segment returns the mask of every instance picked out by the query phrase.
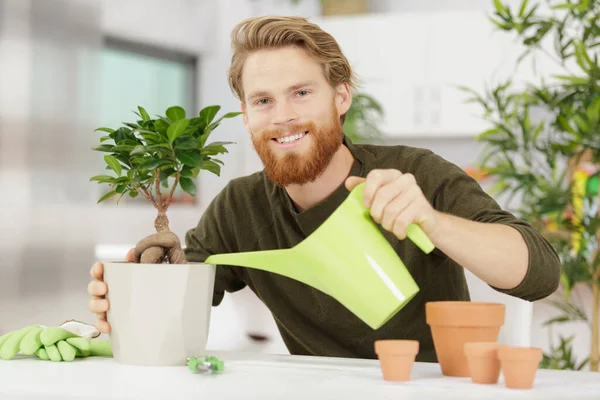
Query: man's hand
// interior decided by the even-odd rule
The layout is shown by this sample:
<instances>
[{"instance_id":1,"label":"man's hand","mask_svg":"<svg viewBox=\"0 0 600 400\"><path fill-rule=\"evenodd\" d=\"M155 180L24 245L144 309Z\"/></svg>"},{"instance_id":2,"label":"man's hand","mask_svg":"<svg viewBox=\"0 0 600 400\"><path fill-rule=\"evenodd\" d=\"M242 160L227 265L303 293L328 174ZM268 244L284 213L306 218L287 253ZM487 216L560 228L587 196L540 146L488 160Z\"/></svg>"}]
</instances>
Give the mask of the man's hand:
<instances>
[{"instance_id":1,"label":"man's hand","mask_svg":"<svg viewBox=\"0 0 600 400\"><path fill-rule=\"evenodd\" d=\"M346 188L350 191L359 184L365 182L363 197L364 205L369 208L373 219L385 229L393 233L398 239L402 240L406 238L406 230L409 224L413 223L418 224L427 235L431 235L436 230L439 214L431 205L425 197L412 174L404 174L394 169L378 170L371 171L366 178L351 176L345 182Z\"/></svg>"}]
</instances>

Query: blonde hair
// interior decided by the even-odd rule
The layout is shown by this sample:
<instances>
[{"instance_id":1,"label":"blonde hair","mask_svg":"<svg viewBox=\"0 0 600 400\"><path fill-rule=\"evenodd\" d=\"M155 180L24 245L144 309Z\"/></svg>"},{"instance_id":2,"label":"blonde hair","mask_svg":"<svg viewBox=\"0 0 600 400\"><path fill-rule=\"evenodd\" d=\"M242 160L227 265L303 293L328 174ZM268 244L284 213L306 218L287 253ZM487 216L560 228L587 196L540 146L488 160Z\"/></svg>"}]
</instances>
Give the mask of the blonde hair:
<instances>
[{"instance_id":1,"label":"blonde hair","mask_svg":"<svg viewBox=\"0 0 600 400\"><path fill-rule=\"evenodd\" d=\"M342 52L340 47L334 38L315 24L310 22L305 18L289 16L260 16L246 19L238 24L232 31L231 38L233 53L228 79L231 89L236 97L243 101L244 95L242 80L242 71L245 60L249 53L259 50L291 46L299 47L315 59L322 65L325 76L331 86L335 88L339 84L347 83L353 90L356 85L356 79L349 62Z\"/></svg>"}]
</instances>

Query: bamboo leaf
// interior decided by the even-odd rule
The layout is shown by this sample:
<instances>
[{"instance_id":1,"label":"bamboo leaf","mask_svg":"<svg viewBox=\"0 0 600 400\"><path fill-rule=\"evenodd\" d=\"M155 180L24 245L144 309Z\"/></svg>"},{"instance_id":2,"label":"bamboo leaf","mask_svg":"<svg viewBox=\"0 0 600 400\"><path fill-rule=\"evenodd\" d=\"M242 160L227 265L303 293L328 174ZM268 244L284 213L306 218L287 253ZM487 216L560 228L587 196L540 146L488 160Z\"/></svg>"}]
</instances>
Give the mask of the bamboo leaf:
<instances>
[{"instance_id":1,"label":"bamboo leaf","mask_svg":"<svg viewBox=\"0 0 600 400\"><path fill-rule=\"evenodd\" d=\"M527 7L528 3L529 0L523 0L519 11L519 17L523 17L524 14Z\"/></svg>"}]
</instances>

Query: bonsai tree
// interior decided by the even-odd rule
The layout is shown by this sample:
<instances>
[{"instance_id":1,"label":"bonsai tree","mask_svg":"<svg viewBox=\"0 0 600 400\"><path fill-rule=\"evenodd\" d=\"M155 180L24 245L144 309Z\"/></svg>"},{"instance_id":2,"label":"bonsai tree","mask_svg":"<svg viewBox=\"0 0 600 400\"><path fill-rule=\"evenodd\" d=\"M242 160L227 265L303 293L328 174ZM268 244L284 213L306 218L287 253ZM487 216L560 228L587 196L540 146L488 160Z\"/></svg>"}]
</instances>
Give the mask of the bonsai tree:
<instances>
[{"instance_id":1,"label":"bonsai tree","mask_svg":"<svg viewBox=\"0 0 600 400\"><path fill-rule=\"evenodd\" d=\"M109 185L109 191L99 199L98 204L114 196L119 196L118 202L125 195L132 197L140 195L147 199L157 210L154 226L158 234L170 232L167 211L177 186L191 196L196 195L196 186L194 180L201 170L206 170L219 176L223 163L217 156L228 152L225 146L233 142L207 142L210 135L219 125L223 119L236 117L241 112L230 112L214 120L221 107L216 104L202 109L197 117L188 118L184 109L179 106L168 107L164 116L157 116L153 120L144 108L138 107L138 112L133 112L140 118L133 122L124 122L122 126L115 129L104 127L97 128L95 132L100 131L106 134L100 138L100 143L92 148L97 151L107 153L104 157L107 170L111 171L112 175L95 175L89 180ZM180 242L173 243L173 235L162 235L159 239L160 246L154 246L147 249L136 258L136 262L149 263L186 263Z\"/></svg>"},{"instance_id":2,"label":"bonsai tree","mask_svg":"<svg viewBox=\"0 0 600 400\"><path fill-rule=\"evenodd\" d=\"M561 287L551 302L560 311L560 315L547 321L547 326L568 322L578 321L591 329L589 364L592 371L599 370L600 240L600 199L598 195L598 178L600 171L600 74L598 51L600 43L600 0L567 1L552 4L548 12L540 11L540 5L524 0L516 10L498 0L494 0L496 14L489 19L501 30L514 34L525 49L520 62L531 56L540 56L564 68L564 73L554 76L543 76L539 83L531 82L517 90L510 80L490 88L481 94L464 87L472 96L469 101L481 105L490 128L477 137L486 145L480 166L487 177L495 181L492 190L494 194L508 196L508 205L515 196L521 205L513 211L540 230L555 247L562 261ZM582 369L589 360L578 361L573 357L572 337L561 337L558 345L551 345L551 352L543 356L542 368ZM550 39L553 54L542 44ZM591 306L581 294L589 294ZM591 318L584 311L591 308Z\"/></svg>"}]
</instances>

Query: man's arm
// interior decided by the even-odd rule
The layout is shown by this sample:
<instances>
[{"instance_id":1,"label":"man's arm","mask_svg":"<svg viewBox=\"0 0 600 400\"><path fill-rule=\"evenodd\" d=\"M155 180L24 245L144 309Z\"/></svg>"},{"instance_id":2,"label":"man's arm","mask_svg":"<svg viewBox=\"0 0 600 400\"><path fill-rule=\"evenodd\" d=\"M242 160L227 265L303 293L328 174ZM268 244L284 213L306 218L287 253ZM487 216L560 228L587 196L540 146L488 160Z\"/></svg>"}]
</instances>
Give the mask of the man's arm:
<instances>
[{"instance_id":1,"label":"man's arm","mask_svg":"<svg viewBox=\"0 0 600 400\"><path fill-rule=\"evenodd\" d=\"M458 264L466 268L496 290L527 300L532 301L547 297L555 291L560 281L560 259L551 245L542 235L529 225L500 208L498 204L482 190L479 184L458 167L433 154L428 154L413 168L419 171L419 183L412 173L403 173L394 169L372 170L366 178L350 177L345 184L349 190L366 180L363 195L365 206L370 208L373 219L401 240L406 239L406 227L412 223L418 224L433 241L437 249ZM426 196L421 188L425 188Z\"/></svg>"},{"instance_id":2,"label":"man's arm","mask_svg":"<svg viewBox=\"0 0 600 400\"><path fill-rule=\"evenodd\" d=\"M437 212L437 226L435 231L429 233L430 238L436 247L456 262L490 285L500 289L515 289L524 279L528 270L529 260L529 253L527 245L521 234L515 229L507 225L472 221L448 214Z\"/></svg>"}]
</instances>

